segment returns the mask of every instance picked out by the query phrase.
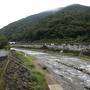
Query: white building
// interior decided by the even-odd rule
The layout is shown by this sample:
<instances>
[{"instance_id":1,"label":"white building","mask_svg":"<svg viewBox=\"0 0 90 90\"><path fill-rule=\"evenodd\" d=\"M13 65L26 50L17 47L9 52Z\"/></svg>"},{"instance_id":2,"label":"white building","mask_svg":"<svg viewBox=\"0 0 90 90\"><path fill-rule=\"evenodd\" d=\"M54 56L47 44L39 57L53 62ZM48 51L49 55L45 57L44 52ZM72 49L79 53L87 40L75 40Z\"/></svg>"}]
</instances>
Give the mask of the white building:
<instances>
[{"instance_id":1,"label":"white building","mask_svg":"<svg viewBox=\"0 0 90 90\"><path fill-rule=\"evenodd\" d=\"M9 44L16 44L16 42L9 42Z\"/></svg>"}]
</instances>

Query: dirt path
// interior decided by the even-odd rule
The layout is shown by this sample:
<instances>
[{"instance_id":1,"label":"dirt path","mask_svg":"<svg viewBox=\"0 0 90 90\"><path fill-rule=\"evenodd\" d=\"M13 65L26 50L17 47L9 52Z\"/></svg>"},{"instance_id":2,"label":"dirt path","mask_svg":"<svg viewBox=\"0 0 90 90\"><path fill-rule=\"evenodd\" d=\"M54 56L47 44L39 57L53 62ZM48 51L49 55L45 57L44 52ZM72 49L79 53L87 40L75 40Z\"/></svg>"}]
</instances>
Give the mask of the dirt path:
<instances>
[{"instance_id":1,"label":"dirt path","mask_svg":"<svg viewBox=\"0 0 90 90\"><path fill-rule=\"evenodd\" d=\"M62 85L61 87L60 83L58 83L53 75L54 74L51 74L48 70L44 70L43 67L45 67L42 63L37 60L33 60L33 62L37 69L41 71L40 72L44 74L46 79L46 81L50 90L63 90Z\"/></svg>"}]
</instances>

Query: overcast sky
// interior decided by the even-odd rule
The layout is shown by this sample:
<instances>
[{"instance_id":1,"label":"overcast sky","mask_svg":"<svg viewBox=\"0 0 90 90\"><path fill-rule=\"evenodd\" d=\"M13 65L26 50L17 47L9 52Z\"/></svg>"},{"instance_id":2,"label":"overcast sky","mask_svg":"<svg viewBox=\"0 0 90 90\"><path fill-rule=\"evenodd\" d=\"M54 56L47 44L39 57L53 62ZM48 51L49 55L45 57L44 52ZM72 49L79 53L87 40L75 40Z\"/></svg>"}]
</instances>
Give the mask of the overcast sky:
<instances>
[{"instance_id":1,"label":"overcast sky","mask_svg":"<svg viewBox=\"0 0 90 90\"><path fill-rule=\"evenodd\" d=\"M33 14L34 14L44 11L53 9L66 6L72 4L80 4L90 6L90 0L0 0L0 28L1 28L6 25L17 20Z\"/></svg>"}]
</instances>

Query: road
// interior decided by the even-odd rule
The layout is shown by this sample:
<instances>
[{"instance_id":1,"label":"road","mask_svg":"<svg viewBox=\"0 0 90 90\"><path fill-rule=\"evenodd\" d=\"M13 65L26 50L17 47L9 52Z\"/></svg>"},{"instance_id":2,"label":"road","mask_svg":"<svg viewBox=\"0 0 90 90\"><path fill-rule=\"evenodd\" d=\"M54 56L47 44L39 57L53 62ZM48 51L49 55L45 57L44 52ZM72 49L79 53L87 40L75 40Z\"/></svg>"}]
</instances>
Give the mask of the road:
<instances>
[{"instance_id":1,"label":"road","mask_svg":"<svg viewBox=\"0 0 90 90\"><path fill-rule=\"evenodd\" d=\"M85 61L78 58L79 57L64 56L59 53L50 53L41 51L33 50L21 49L17 49L13 48L16 49L14 50L21 51L34 57L38 60L43 64L50 70L55 74L55 78L60 82L64 89L65 90L90 90L90 61Z\"/></svg>"}]
</instances>

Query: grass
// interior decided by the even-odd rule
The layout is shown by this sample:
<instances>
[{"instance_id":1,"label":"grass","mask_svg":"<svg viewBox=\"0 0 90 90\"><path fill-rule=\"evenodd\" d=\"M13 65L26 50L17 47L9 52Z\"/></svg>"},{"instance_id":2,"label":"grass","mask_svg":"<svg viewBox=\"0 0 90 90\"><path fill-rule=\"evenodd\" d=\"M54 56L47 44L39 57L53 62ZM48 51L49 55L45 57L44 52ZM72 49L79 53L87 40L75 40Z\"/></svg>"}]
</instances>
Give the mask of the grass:
<instances>
[{"instance_id":1,"label":"grass","mask_svg":"<svg viewBox=\"0 0 90 90\"><path fill-rule=\"evenodd\" d=\"M90 61L90 56L82 55L84 56L80 56L80 59Z\"/></svg>"},{"instance_id":2,"label":"grass","mask_svg":"<svg viewBox=\"0 0 90 90\"><path fill-rule=\"evenodd\" d=\"M42 90L42 86L43 87L45 83L45 79L43 74L36 68L33 62L33 59L28 55L26 55L22 52L18 52L16 53L19 58L22 58L22 63L29 69L30 69L32 74L31 75L31 79L32 83L31 84L33 85L30 86L30 90Z\"/></svg>"},{"instance_id":3,"label":"grass","mask_svg":"<svg viewBox=\"0 0 90 90\"><path fill-rule=\"evenodd\" d=\"M7 45L3 47L0 47L0 50L10 50L10 45Z\"/></svg>"},{"instance_id":4,"label":"grass","mask_svg":"<svg viewBox=\"0 0 90 90\"><path fill-rule=\"evenodd\" d=\"M78 57L82 60L90 61L90 55L84 55L83 53L81 56L79 51L74 51L70 50L72 51L68 50L63 50L63 53L61 55L73 56ZM58 53L59 51L59 54L61 50L59 50L47 49L49 51L53 52L57 52Z\"/></svg>"}]
</instances>

